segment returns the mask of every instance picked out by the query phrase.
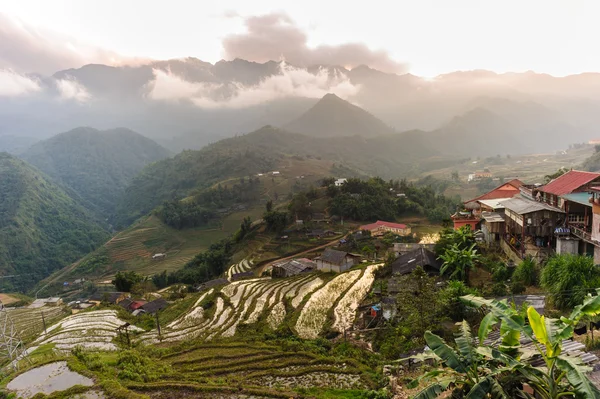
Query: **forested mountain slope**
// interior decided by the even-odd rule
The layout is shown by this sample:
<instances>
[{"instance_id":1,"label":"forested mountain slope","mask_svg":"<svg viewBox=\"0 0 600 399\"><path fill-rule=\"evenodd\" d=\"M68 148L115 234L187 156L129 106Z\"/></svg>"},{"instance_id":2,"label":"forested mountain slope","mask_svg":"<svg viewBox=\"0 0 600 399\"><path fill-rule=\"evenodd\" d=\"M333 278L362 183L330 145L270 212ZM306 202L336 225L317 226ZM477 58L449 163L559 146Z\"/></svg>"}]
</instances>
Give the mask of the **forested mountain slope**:
<instances>
[{"instance_id":1,"label":"forested mountain slope","mask_svg":"<svg viewBox=\"0 0 600 399\"><path fill-rule=\"evenodd\" d=\"M370 175L379 175L385 178L400 177L417 172L422 159L436 155L436 151L428 146L428 135L417 131L380 136L369 139L357 136L338 138L317 138L289 132L270 126L266 126L256 131L245 135L223 140L197 151L185 151L172 158L149 165L139 175L134 178L121 199L117 212L119 224L123 226L129 224L166 200L183 197L195 188L203 188L228 178L244 177L276 170L286 157L301 157L309 159L322 159L345 165L363 174ZM329 176L333 172L323 169L322 176Z\"/></svg>"},{"instance_id":2,"label":"forested mountain slope","mask_svg":"<svg viewBox=\"0 0 600 399\"><path fill-rule=\"evenodd\" d=\"M86 210L70 197L58 186L50 181L40 172L26 163L6 153L0 153L0 276L11 275L19 275L14 278L0 279L0 286L7 288L26 289L54 271L74 261L93 250L107 240L109 236Z\"/></svg>"},{"instance_id":3,"label":"forested mountain slope","mask_svg":"<svg viewBox=\"0 0 600 399\"><path fill-rule=\"evenodd\" d=\"M22 158L37 167L56 181L77 193L102 219L111 218L118 199L133 177L139 173L145 165L169 157L169 152L153 141L139 134L124 128L101 131L87 127L80 127L39 142L22 154Z\"/></svg>"}]
</instances>

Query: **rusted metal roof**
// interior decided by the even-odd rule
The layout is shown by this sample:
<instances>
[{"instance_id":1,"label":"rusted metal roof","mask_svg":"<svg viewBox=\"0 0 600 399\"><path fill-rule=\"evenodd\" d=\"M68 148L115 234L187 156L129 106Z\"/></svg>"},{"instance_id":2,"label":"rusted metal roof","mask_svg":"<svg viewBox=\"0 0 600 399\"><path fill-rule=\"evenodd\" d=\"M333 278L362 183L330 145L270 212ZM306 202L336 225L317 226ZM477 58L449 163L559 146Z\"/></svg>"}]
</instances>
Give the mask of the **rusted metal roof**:
<instances>
[{"instance_id":1,"label":"rusted metal roof","mask_svg":"<svg viewBox=\"0 0 600 399\"><path fill-rule=\"evenodd\" d=\"M568 194L576 191L583 186L597 179L600 179L600 174L591 172L572 170L555 179L539 189L540 191L551 194L560 195Z\"/></svg>"}]
</instances>

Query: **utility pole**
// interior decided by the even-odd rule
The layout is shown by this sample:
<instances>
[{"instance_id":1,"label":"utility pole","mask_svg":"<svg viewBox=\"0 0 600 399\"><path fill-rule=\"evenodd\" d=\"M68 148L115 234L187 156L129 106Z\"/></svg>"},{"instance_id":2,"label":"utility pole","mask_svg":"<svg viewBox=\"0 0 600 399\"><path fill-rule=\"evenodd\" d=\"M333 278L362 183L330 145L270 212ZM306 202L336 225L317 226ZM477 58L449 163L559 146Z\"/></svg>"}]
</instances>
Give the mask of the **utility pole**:
<instances>
[{"instance_id":1,"label":"utility pole","mask_svg":"<svg viewBox=\"0 0 600 399\"><path fill-rule=\"evenodd\" d=\"M15 371L18 370L19 361L25 359L30 362L26 352L18 330L16 328L8 311L0 300L0 359L4 358L8 360Z\"/></svg>"},{"instance_id":2,"label":"utility pole","mask_svg":"<svg viewBox=\"0 0 600 399\"><path fill-rule=\"evenodd\" d=\"M157 329L158 333L159 341L162 341L161 333L161 329L159 319L159 313L158 310L155 314L156 318Z\"/></svg>"},{"instance_id":3,"label":"utility pole","mask_svg":"<svg viewBox=\"0 0 600 399\"><path fill-rule=\"evenodd\" d=\"M45 321L44 313L45 312L41 311L42 320L44 329L44 333L47 334L46 322Z\"/></svg>"}]
</instances>

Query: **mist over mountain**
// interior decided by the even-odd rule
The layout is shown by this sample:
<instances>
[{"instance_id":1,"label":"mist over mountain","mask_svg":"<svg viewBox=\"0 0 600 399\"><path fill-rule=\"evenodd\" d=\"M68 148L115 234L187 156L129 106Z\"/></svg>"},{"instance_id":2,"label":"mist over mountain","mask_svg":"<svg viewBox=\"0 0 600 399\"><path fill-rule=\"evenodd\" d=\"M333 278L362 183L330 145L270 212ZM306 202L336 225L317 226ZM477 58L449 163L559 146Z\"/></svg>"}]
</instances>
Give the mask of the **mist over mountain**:
<instances>
[{"instance_id":1,"label":"mist over mountain","mask_svg":"<svg viewBox=\"0 0 600 399\"><path fill-rule=\"evenodd\" d=\"M312 126L303 115L329 92L358 106L396 131L421 130L428 131L465 129L457 137L485 132L499 132L522 139L524 147L511 146L510 150L517 153L540 143L544 151L562 148L573 142L584 142L596 136L595 126L600 122L600 74L590 73L559 78L531 72L499 74L487 71L456 72L428 79L408 74L387 73L362 65L349 69L340 66L320 65L301 67L274 61L260 63L237 59L212 64L193 58L149 62L143 65L118 67L95 64L56 72L53 76L23 75L13 76L17 95L0 95L0 142L6 135L41 139L80 125L104 129L125 126L155 140L175 152L188 148L197 149L217 140L249 132L268 124L312 135L340 135L329 126L315 122ZM457 124L455 118L482 108L498 116L493 125L483 130L464 122ZM472 154L487 153L486 148L479 145L471 147ZM353 122L344 120L352 135ZM319 119L314 115L309 120Z\"/></svg>"}]
</instances>

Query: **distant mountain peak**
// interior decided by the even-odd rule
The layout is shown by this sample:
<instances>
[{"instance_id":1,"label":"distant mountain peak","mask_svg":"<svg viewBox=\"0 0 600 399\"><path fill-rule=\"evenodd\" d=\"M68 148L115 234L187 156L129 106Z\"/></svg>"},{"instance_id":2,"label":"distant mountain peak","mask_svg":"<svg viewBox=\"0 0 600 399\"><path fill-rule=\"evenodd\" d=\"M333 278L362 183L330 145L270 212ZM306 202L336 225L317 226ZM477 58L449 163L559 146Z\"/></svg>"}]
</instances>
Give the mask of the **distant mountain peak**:
<instances>
[{"instance_id":1,"label":"distant mountain peak","mask_svg":"<svg viewBox=\"0 0 600 399\"><path fill-rule=\"evenodd\" d=\"M312 136L325 137L361 136L366 137L370 137L393 133L394 130L365 110L341 98L333 93L327 93L310 109L298 118L284 127L288 130Z\"/></svg>"}]
</instances>

